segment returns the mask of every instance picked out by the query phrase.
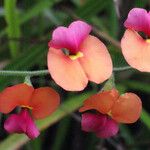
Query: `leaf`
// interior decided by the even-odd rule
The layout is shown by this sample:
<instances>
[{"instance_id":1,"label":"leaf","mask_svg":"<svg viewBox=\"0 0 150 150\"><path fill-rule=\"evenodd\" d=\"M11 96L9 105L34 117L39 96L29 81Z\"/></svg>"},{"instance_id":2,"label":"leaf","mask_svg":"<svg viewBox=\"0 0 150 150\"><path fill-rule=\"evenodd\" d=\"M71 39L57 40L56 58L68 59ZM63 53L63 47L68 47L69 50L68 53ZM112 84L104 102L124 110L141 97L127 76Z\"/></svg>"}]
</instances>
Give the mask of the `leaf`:
<instances>
[{"instance_id":1,"label":"leaf","mask_svg":"<svg viewBox=\"0 0 150 150\"><path fill-rule=\"evenodd\" d=\"M109 33L111 37L116 38L117 38L118 28L118 18L116 12L115 5L113 0L110 0L107 6L108 6L107 9L108 15L108 19L107 19L109 27L108 30L109 28Z\"/></svg>"},{"instance_id":2,"label":"leaf","mask_svg":"<svg viewBox=\"0 0 150 150\"><path fill-rule=\"evenodd\" d=\"M149 94L150 92L150 85L149 84L138 81L132 80L125 80L127 81L123 82L124 85L135 90L138 90Z\"/></svg>"},{"instance_id":3,"label":"leaf","mask_svg":"<svg viewBox=\"0 0 150 150\"><path fill-rule=\"evenodd\" d=\"M141 118L140 118L143 123L150 129L150 115L147 111L143 109L141 116Z\"/></svg>"},{"instance_id":4,"label":"leaf","mask_svg":"<svg viewBox=\"0 0 150 150\"><path fill-rule=\"evenodd\" d=\"M136 0L135 3L136 8L137 7L141 7L141 8L145 7L146 4L148 4L148 0Z\"/></svg>"},{"instance_id":5,"label":"leaf","mask_svg":"<svg viewBox=\"0 0 150 150\"><path fill-rule=\"evenodd\" d=\"M52 146L51 150L61 150L64 142L65 142L66 138L68 132L67 132L69 128L71 120L71 118L69 117L67 117L63 119L59 124L55 138L55 139Z\"/></svg>"},{"instance_id":6,"label":"leaf","mask_svg":"<svg viewBox=\"0 0 150 150\"><path fill-rule=\"evenodd\" d=\"M16 38L20 37L20 33L21 33L19 24L19 20L17 11L16 6L16 0L5 0L4 3L5 15L5 19L7 23L7 33L9 38ZM14 41L9 41L9 45L11 56L13 59L17 57L19 53L19 43Z\"/></svg>"},{"instance_id":7,"label":"leaf","mask_svg":"<svg viewBox=\"0 0 150 150\"><path fill-rule=\"evenodd\" d=\"M55 3L59 1L60 0L42 0L44 1L40 1L37 3L32 7L27 10L26 11L25 13L21 14L20 15L20 19L18 23L20 24L18 25L21 25L28 21L39 14L46 9L52 7ZM3 29L0 33L0 36L4 36L7 30L7 28ZM13 0L8 0L11 1Z\"/></svg>"},{"instance_id":8,"label":"leaf","mask_svg":"<svg viewBox=\"0 0 150 150\"><path fill-rule=\"evenodd\" d=\"M78 16L86 20L87 20L92 16L96 14L101 11L101 10L105 8L105 7L108 3L110 0L105 1L101 0L97 0L93 2L93 0L88 0L85 4L78 9L77 10L76 12L77 16Z\"/></svg>"}]
</instances>

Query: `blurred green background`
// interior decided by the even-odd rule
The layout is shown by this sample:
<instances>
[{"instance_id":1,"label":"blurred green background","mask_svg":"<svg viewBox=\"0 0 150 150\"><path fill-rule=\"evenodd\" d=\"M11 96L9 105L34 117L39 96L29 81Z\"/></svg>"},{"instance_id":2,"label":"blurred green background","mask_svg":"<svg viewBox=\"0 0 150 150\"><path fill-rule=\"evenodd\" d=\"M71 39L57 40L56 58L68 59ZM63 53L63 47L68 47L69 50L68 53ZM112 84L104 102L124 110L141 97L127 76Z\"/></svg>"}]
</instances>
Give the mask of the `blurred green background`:
<instances>
[{"instance_id":1,"label":"blurred green background","mask_svg":"<svg viewBox=\"0 0 150 150\"><path fill-rule=\"evenodd\" d=\"M122 67L127 65L121 53L119 42L125 30L123 24L130 9L134 7L141 7L150 10L150 4L149 0L69 0L0 0L0 70L40 70L47 69L46 61L47 62L48 41L50 40L52 31L58 26L62 25L65 26L75 20L80 19L84 20L93 26L92 34L98 36L107 46L113 60L114 67ZM110 139L104 140L96 138L92 133L86 133L81 131L80 122L80 114L76 110L81 106L84 99L93 93L95 93L100 90L103 85L97 85L93 83L89 83L88 87L83 92L67 92L54 83L50 76L51 75L34 76L30 79L35 87L46 86L51 86L57 90L61 95L62 105L53 115L43 120L37 121L38 126L42 131L40 136L31 142L25 135L8 135L3 128L3 124L6 117L0 113L0 150L133 150L150 150L150 74L146 73L141 73L133 69L119 72L114 72L116 86L121 93L128 91L134 92L142 98L143 106L143 112L139 121L131 125L120 125L120 131L118 135ZM0 73L0 90L2 90L6 87L24 81L24 76L5 76Z\"/></svg>"}]
</instances>

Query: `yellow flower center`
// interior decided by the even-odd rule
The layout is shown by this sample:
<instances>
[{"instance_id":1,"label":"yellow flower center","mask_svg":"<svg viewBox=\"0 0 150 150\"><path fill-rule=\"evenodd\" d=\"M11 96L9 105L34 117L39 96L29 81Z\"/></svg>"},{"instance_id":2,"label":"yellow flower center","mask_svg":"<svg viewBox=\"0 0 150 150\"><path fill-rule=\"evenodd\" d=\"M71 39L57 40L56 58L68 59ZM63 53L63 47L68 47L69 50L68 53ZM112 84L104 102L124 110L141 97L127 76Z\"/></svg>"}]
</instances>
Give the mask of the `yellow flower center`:
<instances>
[{"instance_id":1,"label":"yellow flower center","mask_svg":"<svg viewBox=\"0 0 150 150\"><path fill-rule=\"evenodd\" d=\"M106 114L111 117L112 117L112 115L111 110Z\"/></svg>"},{"instance_id":2,"label":"yellow flower center","mask_svg":"<svg viewBox=\"0 0 150 150\"><path fill-rule=\"evenodd\" d=\"M150 39L146 39L146 42L149 43L150 43Z\"/></svg>"},{"instance_id":3,"label":"yellow flower center","mask_svg":"<svg viewBox=\"0 0 150 150\"><path fill-rule=\"evenodd\" d=\"M75 60L81 57L83 57L83 53L82 52L78 52L74 55L69 55L69 57L71 60Z\"/></svg>"},{"instance_id":4,"label":"yellow flower center","mask_svg":"<svg viewBox=\"0 0 150 150\"><path fill-rule=\"evenodd\" d=\"M33 108L29 106L25 105L21 105L22 108L26 108L32 110Z\"/></svg>"}]
</instances>

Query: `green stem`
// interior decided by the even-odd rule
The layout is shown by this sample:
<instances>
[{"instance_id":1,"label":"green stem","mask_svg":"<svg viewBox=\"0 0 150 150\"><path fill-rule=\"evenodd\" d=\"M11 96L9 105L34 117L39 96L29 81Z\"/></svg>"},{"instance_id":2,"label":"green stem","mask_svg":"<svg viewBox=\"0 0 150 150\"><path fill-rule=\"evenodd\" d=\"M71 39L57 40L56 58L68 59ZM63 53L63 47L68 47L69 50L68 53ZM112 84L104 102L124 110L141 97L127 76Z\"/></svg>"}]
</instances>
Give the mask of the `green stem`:
<instances>
[{"instance_id":1,"label":"green stem","mask_svg":"<svg viewBox=\"0 0 150 150\"><path fill-rule=\"evenodd\" d=\"M133 68L129 66L126 66L122 67L116 67L112 70L116 72L119 71L123 71L132 69Z\"/></svg>"},{"instance_id":2,"label":"green stem","mask_svg":"<svg viewBox=\"0 0 150 150\"><path fill-rule=\"evenodd\" d=\"M1 70L0 72L0 76L36 76L45 75L49 74L49 71L48 70L44 70L30 71L20 71L6 70ZM119 71L123 71L131 69L133 69L129 66L124 66L126 67L121 67L115 68L112 70L116 72Z\"/></svg>"},{"instance_id":3,"label":"green stem","mask_svg":"<svg viewBox=\"0 0 150 150\"><path fill-rule=\"evenodd\" d=\"M15 71L5 70L3 71L4 70L0 71L0 76L30 76L31 77L32 76L45 75L49 73L48 70L44 70L30 71Z\"/></svg>"}]
</instances>

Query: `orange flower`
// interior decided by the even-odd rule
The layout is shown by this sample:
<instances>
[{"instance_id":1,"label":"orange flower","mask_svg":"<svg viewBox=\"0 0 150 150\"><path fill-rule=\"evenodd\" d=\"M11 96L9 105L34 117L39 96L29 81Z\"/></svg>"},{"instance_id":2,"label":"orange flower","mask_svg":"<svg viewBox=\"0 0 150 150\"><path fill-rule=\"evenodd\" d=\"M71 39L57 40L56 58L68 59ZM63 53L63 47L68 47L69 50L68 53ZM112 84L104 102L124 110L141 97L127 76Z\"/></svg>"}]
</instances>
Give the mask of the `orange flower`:
<instances>
[{"instance_id":1,"label":"orange flower","mask_svg":"<svg viewBox=\"0 0 150 150\"><path fill-rule=\"evenodd\" d=\"M26 133L30 138L34 138L38 136L39 134L38 130L37 130L31 117L30 116L29 111L31 111L31 116L32 114L33 119L40 119L44 118L52 113L56 110L60 103L60 98L57 92L55 91L51 88L47 87L43 87L36 89L33 88L33 87L26 84L19 84L14 86L6 88L5 90L1 92L0 97L0 112L7 114L8 113L18 106L21 107L21 111L18 115L14 114L10 115L10 116L6 121L4 125L5 129L10 133L15 133L13 132L20 133ZM13 121L17 120L16 121L16 122Z\"/></svg>"},{"instance_id":2,"label":"orange flower","mask_svg":"<svg viewBox=\"0 0 150 150\"><path fill-rule=\"evenodd\" d=\"M95 110L99 113L94 114L94 113L87 112L83 114L82 113L82 118L81 122L82 130L88 132L94 132L97 136L98 137L103 138L107 138L116 135L119 129L118 123L134 123L140 117L142 106L140 98L135 94L133 93L126 93L123 95L119 95L118 91L115 89L113 89L109 91L104 91L100 93L94 95L85 100L84 103L83 107L81 107L79 111L83 112L91 110Z\"/></svg>"},{"instance_id":3,"label":"orange flower","mask_svg":"<svg viewBox=\"0 0 150 150\"><path fill-rule=\"evenodd\" d=\"M133 93L126 93L122 95L119 95L118 91L115 89L113 89L109 91L104 91L100 93L94 95L84 101L84 106L80 108L80 112L82 112L93 109L96 110L102 114L106 114L110 116L111 116L111 118L118 122L123 123L133 123L138 120L139 117L141 112L142 106L140 98L135 94Z\"/></svg>"},{"instance_id":4,"label":"orange flower","mask_svg":"<svg viewBox=\"0 0 150 150\"><path fill-rule=\"evenodd\" d=\"M129 65L130 65L134 68L142 72L150 72L150 39L146 39L142 38L138 32L142 32L145 34L146 38L150 36L150 12L147 12L146 10L139 8L134 8L129 12L128 17L124 24L127 29L125 32L123 37L121 41L122 52L125 58Z\"/></svg>"},{"instance_id":5,"label":"orange flower","mask_svg":"<svg viewBox=\"0 0 150 150\"><path fill-rule=\"evenodd\" d=\"M66 90L71 91L80 91L84 89L87 85L88 81L90 81L94 82L98 84L103 82L109 78L111 76L112 72L112 63L111 58L105 45L97 38L93 36L89 35L89 34L91 30L91 26L86 23L82 21L74 21L74 22L70 24L68 28L64 27L58 27L54 30L52 35L52 39L49 43L49 50L47 60L48 65L48 69L52 77L57 84ZM67 51L67 54L63 52L63 51Z\"/></svg>"}]
</instances>

